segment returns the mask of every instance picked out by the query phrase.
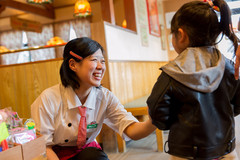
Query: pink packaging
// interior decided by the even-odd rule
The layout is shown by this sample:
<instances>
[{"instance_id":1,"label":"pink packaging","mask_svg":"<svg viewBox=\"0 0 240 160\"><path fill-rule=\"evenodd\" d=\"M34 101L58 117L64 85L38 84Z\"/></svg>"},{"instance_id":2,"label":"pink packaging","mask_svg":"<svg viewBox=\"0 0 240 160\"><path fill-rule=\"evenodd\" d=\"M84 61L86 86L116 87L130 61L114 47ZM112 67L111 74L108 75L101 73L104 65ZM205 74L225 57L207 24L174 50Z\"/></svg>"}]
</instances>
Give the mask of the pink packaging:
<instances>
[{"instance_id":1,"label":"pink packaging","mask_svg":"<svg viewBox=\"0 0 240 160\"><path fill-rule=\"evenodd\" d=\"M16 132L11 132L11 136L12 136L11 138L14 143L23 144L25 143L33 140L37 138L36 137L35 129L28 130L23 128L22 130L21 130L18 128L20 131Z\"/></svg>"}]
</instances>

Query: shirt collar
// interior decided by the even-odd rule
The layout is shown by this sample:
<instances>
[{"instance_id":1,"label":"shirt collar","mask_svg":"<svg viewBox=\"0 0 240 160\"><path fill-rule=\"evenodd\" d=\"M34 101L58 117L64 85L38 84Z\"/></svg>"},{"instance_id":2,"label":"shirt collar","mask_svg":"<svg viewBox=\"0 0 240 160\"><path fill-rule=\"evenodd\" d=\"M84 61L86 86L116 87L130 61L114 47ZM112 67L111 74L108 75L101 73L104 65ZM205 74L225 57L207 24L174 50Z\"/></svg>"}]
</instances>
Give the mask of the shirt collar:
<instances>
[{"instance_id":1,"label":"shirt collar","mask_svg":"<svg viewBox=\"0 0 240 160\"><path fill-rule=\"evenodd\" d=\"M65 90L65 94L64 94L66 98L68 109L72 109L77 107L82 106L82 104L78 97L72 88L73 87L66 87ZM97 88L96 87L92 87L92 88L88 96L86 101L83 105L88 108L93 109L95 109L96 99L97 92Z\"/></svg>"},{"instance_id":2,"label":"shirt collar","mask_svg":"<svg viewBox=\"0 0 240 160\"><path fill-rule=\"evenodd\" d=\"M91 109L95 109L96 102L97 98L97 88L96 87L92 87L92 88L88 96L86 102L85 100L84 106Z\"/></svg>"}]
</instances>

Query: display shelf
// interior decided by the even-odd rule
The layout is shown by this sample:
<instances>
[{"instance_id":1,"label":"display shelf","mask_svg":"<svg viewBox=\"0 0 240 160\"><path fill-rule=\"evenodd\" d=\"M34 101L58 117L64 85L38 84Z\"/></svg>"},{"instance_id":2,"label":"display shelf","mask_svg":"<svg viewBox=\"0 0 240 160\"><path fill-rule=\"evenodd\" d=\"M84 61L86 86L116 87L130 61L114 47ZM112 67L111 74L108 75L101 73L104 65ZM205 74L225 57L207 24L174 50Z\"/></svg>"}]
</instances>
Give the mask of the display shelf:
<instances>
[{"instance_id":1,"label":"display shelf","mask_svg":"<svg viewBox=\"0 0 240 160\"><path fill-rule=\"evenodd\" d=\"M41 49L54 48L62 46L65 46L66 44L65 42L64 44L56 45L50 45L40 46L25 48L23 49L11 50L4 52L0 52L0 55L13 53L27 51L37 50Z\"/></svg>"}]
</instances>

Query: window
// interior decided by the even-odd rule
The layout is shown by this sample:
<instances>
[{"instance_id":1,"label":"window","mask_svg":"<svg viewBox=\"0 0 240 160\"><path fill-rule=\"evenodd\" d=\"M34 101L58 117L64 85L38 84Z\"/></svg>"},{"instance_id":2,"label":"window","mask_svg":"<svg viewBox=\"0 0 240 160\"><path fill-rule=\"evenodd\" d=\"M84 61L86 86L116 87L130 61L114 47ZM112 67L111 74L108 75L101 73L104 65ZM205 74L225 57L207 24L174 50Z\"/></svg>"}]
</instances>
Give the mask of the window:
<instances>
[{"instance_id":1,"label":"window","mask_svg":"<svg viewBox=\"0 0 240 160\"><path fill-rule=\"evenodd\" d=\"M31 55L29 51L24 51L20 53L17 54L19 55L16 63L22 63L29 62L31 59ZM28 48L28 41L27 37L26 32L23 31L22 34L22 48Z\"/></svg>"},{"instance_id":2,"label":"window","mask_svg":"<svg viewBox=\"0 0 240 160\"><path fill-rule=\"evenodd\" d=\"M28 41L27 36L25 31L23 31L22 34L22 38L23 48L28 48Z\"/></svg>"},{"instance_id":3,"label":"window","mask_svg":"<svg viewBox=\"0 0 240 160\"><path fill-rule=\"evenodd\" d=\"M70 32L69 36L70 34L69 40L71 40L77 38L75 30L73 28L72 23L70 26Z\"/></svg>"}]
</instances>

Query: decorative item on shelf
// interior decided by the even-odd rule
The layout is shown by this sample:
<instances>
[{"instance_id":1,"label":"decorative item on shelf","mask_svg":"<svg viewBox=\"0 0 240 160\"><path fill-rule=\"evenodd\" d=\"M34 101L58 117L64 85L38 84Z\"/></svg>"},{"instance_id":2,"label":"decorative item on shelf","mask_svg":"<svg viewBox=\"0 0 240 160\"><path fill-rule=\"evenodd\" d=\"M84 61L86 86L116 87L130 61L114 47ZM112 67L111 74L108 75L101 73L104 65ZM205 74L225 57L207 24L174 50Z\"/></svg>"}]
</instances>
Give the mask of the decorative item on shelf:
<instances>
[{"instance_id":1,"label":"decorative item on shelf","mask_svg":"<svg viewBox=\"0 0 240 160\"><path fill-rule=\"evenodd\" d=\"M4 52L8 52L10 50L8 49L4 46L0 46L0 53Z\"/></svg>"},{"instance_id":2,"label":"decorative item on shelf","mask_svg":"<svg viewBox=\"0 0 240 160\"><path fill-rule=\"evenodd\" d=\"M127 22L125 18L122 23L122 26L123 28L127 28Z\"/></svg>"},{"instance_id":3,"label":"decorative item on shelf","mask_svg":"<svg viewBox=\"0 0 240 160\"><path fill-rule=\"evenodd\" d=\"M48 3L52 3L54 1L52 0L27 0L28 3L41 4L46 3L44 4Z\"/></svg>"},{"instance_id":4,"label":"decorative item on shelf","mask_svg":"<svg viewBox=\"0 0 240 160\"><path fill-rule=\"evenodd\" d=\"M84 17L91 16L92 14L91 7L88 1L89 0L79 0L75 3L74 12L74 16L77 17Z\"/></svg>"},{"instance_id":5,"label":"decorative item on shelf","mask_svg":"<svg viewBox=\"0 0 240 160\"><path fill-rule=\"evenodd\" d=\"M62 45L67 43L63 41L65 40L63 40L59 37L56 36L56 37L51 38L47 43L46 47L47 46L49 46Z\"/></svg>"}]
</instances>

